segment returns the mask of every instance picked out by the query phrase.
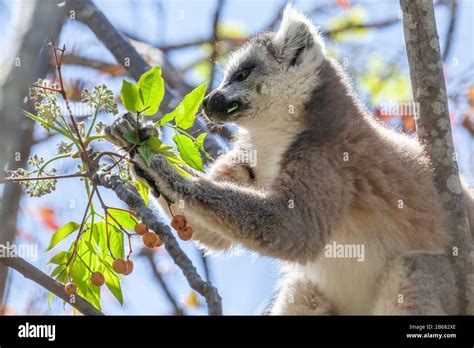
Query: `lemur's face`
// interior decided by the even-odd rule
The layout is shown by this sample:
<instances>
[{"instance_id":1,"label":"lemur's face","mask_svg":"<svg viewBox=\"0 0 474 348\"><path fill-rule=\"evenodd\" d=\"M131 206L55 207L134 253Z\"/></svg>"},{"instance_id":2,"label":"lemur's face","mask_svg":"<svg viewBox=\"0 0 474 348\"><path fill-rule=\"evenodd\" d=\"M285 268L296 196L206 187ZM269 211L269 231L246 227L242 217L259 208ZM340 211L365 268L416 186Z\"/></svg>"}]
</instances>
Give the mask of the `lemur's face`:
<instances>
[{"instance_id":1,"label":"lemur's face","mask_svg":"<svg viewBox=\"0 0 474 348\"><path fill-rule=\"evenodd\" d=\"M324 52L324 46L315 28L308 19L297 12L291 7L287 7L283 16L281 28L275 33L264 33L252 39L245 45L232 54L225 70L224 78L220 85L205 98L203 105L206 115L218 123L229 123L244 124L248 119L260 118L273 113L275 118L284 110L288 110L290 104L302 103L307 94L307 89L314 88L315 74L317 67L322 63ZM302 97L295 100L295 91Z\"/></svg>"}]
</instances>

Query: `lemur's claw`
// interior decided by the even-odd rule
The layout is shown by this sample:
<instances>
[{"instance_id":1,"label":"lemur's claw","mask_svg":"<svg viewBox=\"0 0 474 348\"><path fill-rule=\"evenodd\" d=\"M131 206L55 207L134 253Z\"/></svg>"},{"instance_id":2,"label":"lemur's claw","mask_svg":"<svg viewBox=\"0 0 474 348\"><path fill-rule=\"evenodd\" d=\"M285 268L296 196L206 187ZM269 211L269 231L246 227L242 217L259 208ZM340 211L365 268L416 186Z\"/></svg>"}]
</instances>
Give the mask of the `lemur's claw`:
<instances>
[{"instance_id":1,"label":"lemur's claw","mask_svg":"<svg viewBox=\"0 0 474 348\"><path fill-rule=\"evenodd\" d=\"M158 128L151 122L143 124L138 120L138 115L127 112L120 116L111 124L105 127L104 133L107 140L108 140L119 147L126 149L130 147L131 144L129 142L125 137L125 135L131 132L138 132L139 140L142 141L147 140L149 137L154 136L160 137L160 132Z\"/></svg>"}]
</instances>

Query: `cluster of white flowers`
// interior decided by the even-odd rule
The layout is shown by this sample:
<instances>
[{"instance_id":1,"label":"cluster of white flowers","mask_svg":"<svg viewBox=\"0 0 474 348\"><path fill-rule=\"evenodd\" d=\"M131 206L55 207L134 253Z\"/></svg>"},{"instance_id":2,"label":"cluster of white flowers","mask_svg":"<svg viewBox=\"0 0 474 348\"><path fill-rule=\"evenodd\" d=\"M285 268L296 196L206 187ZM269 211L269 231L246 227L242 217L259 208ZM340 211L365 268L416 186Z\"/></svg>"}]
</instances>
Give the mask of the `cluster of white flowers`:
<instances>
[{"instance_id":1,"label":"cluster of white flowers","mask_svg":"<svg viewBox=\"0 0 474 348\"><path fill-rule=\"evenodd\" d=\"M105 84L94 86L93 90L89 91L88 89L84 89L81 94L82 102L87 104L93 107L99 107L103 109L107 113L117 114L118 112L117 104L114 101L113 92L107 88Z\"/></svg>"}]
</instances>

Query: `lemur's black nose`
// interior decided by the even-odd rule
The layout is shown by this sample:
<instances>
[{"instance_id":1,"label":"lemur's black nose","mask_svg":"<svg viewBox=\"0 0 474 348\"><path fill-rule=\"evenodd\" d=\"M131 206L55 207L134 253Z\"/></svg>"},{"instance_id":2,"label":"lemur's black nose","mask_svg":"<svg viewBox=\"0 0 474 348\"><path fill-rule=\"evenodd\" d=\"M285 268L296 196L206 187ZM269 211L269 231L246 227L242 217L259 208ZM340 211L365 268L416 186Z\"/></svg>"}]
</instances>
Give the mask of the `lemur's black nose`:
<instances>
[{"instance_id":1,"label":"lemur's black nose","mask_svg":"<svg viewBox=\"0 0 474 348\"><path fill-rule=\"evenodd\" d=\"M215 91L210 93L207 97L205 97L202 103L204 110L207 114L229 114L233 111L237 109L236 105L240 104L236 101L227 99L224 94Z\"/></svg>"}]
</instances>

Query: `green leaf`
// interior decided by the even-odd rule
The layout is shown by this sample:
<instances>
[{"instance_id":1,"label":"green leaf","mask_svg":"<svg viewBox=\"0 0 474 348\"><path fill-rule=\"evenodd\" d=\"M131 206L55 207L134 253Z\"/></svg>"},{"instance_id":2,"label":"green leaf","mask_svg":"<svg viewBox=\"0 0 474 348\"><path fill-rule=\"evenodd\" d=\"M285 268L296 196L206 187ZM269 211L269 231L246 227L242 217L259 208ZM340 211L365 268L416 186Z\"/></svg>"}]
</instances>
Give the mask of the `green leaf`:
<instances>
[{"instance_id":1,"label":"green leaf","mask_svg":"<svg viewBox=\"0 0 474 348\"><path fill-rule=\"evenodd\" d=\"M186 163L184 160L179 157L173 152L166 154L166 157L169 163L170 162L172 164L181 165L185 165Z\"/></svg>"},{"instance_id":2,"label":"green leaf","mask_svg":"<svg viewBox=\"0 0 474 348\"><path fill-rule=\"evenodd\" d=\"M165 92L163 79L161 76L161 68L154 66L154 67L142 75L139 80L138 83L144 107L149 107L142 113L145 115L153 115L157 113Z\"/></svg>"},{"instance_id":3,"label":"green leaf","mask_svg":"<svg viewBox=\"0 0 474 348\"><path fill-rule=\"evenodd\" d=\"M153 153L159 153L162 146L162 142L161 141L158 137L154 136L151 136L146 142L150 149Z\"/></svg>"},{"instance_id":4,"label":"green leaf","mask_svg":"<svg viewBox=\"0 0 474 348\"><path fill-rule=\"evenodd\" d=\"M195 169L202 171L203 169L202 163L202 159L199 151L194 142L188 137L184 135L180 134L175 134L173 140L176 144L181 157L188 165Z\"/></svg>"},{"instance_id":5,"label":"green leaf","mask_svg":"<svg viewBox=\"0 0 474 348\"><path fill-rule=\"evenodd\" d=\"M52 292L50 292L48 298L48 307L51 311L51 306L52 300L54 296L54 293Z\"/></svg>"},{"instance_id":6,"label":"green leaf","mask_svg":"<svg viewBox=\"0 0 474 348\"><path fill-rule=\"evenodd\" d=\"M171 112L164 115L159 121L155 123L156 126L163 125L166 123L170 122L174 119L176 115L175 111L176 109L175 110Z\"/></svg>"},{"instance_id":7,"label":"green leaf","mask_svg":"<svg viewBox=\"0 0 474 348\"><path fill-rule=\"evenodd\" d=\"M46 251L51 250L54 246L72 233L76 231L81 226L75 222L69 222L63 226L54 233L51 238L50 243Z\"/></svg>"},{"instance_id":8,"label":"green leaf","mask_svg":"<svg viewBox=\"0 0 474 348\"><path fill-rule=\"evenodd\" d=\"M48 262L48 264L55 264L59 265L67 263L67 261L71 254L63 251L61 251L54 255Z\"/></svg>"},{"instance_id":9,"label":"green leaf","mask_svg":"<svg viewBox=\"0 0 474 348\"><path fill-rule=\"evenodd\" d=\"M114 257L117 258L124 258L124 241L123 232L119 230L116 226L109 223L109 230L110 248Z\"/></svg>"},{"instance_id":10,"label":"green leaf","mask_svg":"<svg viewBox=\"0 0 474 348\"><path fill-rule=\"evenodd\" d=\"M148 206L149 200L149 196L148 198L149 193L149 189L148 185L139 180L136 180L135 183L136 188L138 192L144 201L145 205Z\"/></svg>"},{"instance_id":11,"label":"green leaf","mask_svg":"<svg viewBox=\"0 0 474 348\"><path fill-rule=\"evenodd\" d=\"M202 133L196 138L196 142L199 148L199 149L203 150L204 148L204 144L205 138L207 135L207 133Z\"/></svg>"},{"instance_id":12,"label":"green leaf","mask_svg":"<svg viewBox=\"0 0 474 348\"><path fill-rule=\"evenodd\" d=\"M59 275L59 274L65 270L66 270L66 265L64 264L60 264L51 272L50 276L54 278Z\"/></svg>"},{"instance_id":13,"label":"green leaf","mask_svg":"<svg viewBox=\"0 0 474 348\"><path fill-rule=\"evenodd\" d=\"M123 297L122 290L120 284L118 275L113 271L111 264L111 260L105 260L104 274L106 281L105 283L107 287L118 301L122 306L123 304Z\"/></svg>"},{"instance_id":14,"label":"green leaf","mask_svg":"<svg viewBox=\"0 0 474 348\"><path fill-rule=\"evenodd\" d=\"M178 107L179 111L175 118L176 125L181 128L186 129L190 128L194 123L196 114L204 98L207 87L207 84L202 84L189 93L185 97Z\"/></svg>"},{"instance_id":15,"label":"green leaf","mask_svg":"<svg viewBox=\"0 0 474 348\"><path fill-rule=\"evenodd\" d=\"M56 280L62 283L64 283L68 282L69 279L67 269L63 269L55 278L56 278Z\"/></svg>"},{"instance_id":16,"label":"green leaf","mask_svg":"<svg viewBox=\"0 0 474 348\"><path fill-rule=\"evenodd\" d=\"M142 100L140 96L140 90L138 86L125 80L122 80L121 95L122 102L125 108L129 111L134 113L143 110L144 106Z\"/></svg>"},{"instance_id":17,"label":"green leaf","mask_svg":"<svg viewBox=\"0 0 474 348\"><path fill-rule=\"evenodd\" d=\"M173 167L180 173L185 177L191 178L193 176L187 172L183 169L182 168L181 166L175 163L171 163L169 164Z\"/></svg>"},{"instance_id":18,"label":"green leaf","mask_svg":"<svg viewBox=\"0 0 474 348\"><path fill-rule=\"evenodd\" d=\"M41 124L47 129L51 129L68 138L73 141L74 141L73 135L68 132L66 132L60 128L50 123L31 113L27 111L23 110L23 113L29 118Z\"/></svg>"},{"instance_id":19,"label":"green leaf","mask_svg":"<svg viewBox=\"0 0 474 348\"><path fill-rule=\"evenodd\" d=\"M135 131L131 131L129 132L124 134L123 137L131 144L137 144L139 142L138 139L137 132Z\"/></svg>"},{"instance_id":20,"label":"green leaf","mask_svg":"<svg viewBox=\"0 0 474 348\"><path fill-rule=\"evenodd\" d=\"M109 222L116 225L119 224L124 228L127 229L134 229L135 224L138 222L136 218L131 214L128 212L111 208L107 210L109 215Z\"/></svg>"},{"instance_id":21,"label":"green leaf","mask_svg":"<svg viewBox=\"0 0 474 348\"><path fill-rule=\"evenodd\" d=\"M101 310L100 297L100 287L96 286L95 286L91 284L87 289L87 291L85 295L84 294L85 299L93 305L96 309Z\"/></svg>"},{"instance_id":22,"label":"green leaf","mask_svg":"<svg viewBox=\"0 0 474 348\"><path fill-rule=\"evenodd\" d=\"M138 147L138 151L141 156L147 165L148 167L149 165L150 167L153 156L153 153L148 145L146 144L147 143L143 144Z\"/></svg>"},{"instance_id":23,"label":"green leaf","mask_svg":"<svg viewBox=\"0 0 474 348\"><path fill-rule=\"evenodd\" d=\"M82 261L77 257L72 267L71 276L72 279L76 284L78 288L78 294L82 296L96 308L101 310L100 299L100 287L95 286L91 284L90 279L91 274ZM92 253L88 245L84 243L79 243L78 250L82 258L86 263L90 258L91 262L88 266L94 271L97 271L97 266L96 257L89 258L87 254Z\"/></svg>"},{"instance_id":24,"label":"green leaf","mask_svg":"<svg viewBox=\"0 0 474 348\"><path fill-rule=\"evenodd\" d=\"M196 114L201 104L205 94L207 86L207 84L202 84L186 95L181 103L172 112L173 115L166 115L160 120L160 124L164 123L169 122L168 119L172 120L174 118L177 126L183 129L187 129L191 127L194 123Z\"/></svg>"},{"instance_id":25,"label":"green leaf","mask_svg":"<svg viewBox=\"0 0 474 348\"><path fill-rule=\"evenodd\" d=\"M102 253L108 253L107 241L106 236L106 231L105 227L106 225L104 221L100 221L96 223L95 223L92 228L92 234Z\"/></svg>"},{"instance_id":26,"label":"green leaf","mask_svg":"<svg viewBox=\"0 0 474 348\"><path fill-rule=\"evenodd\" d=\"M83 294L87 293L87 288L92 285L85 281L89 278L87 277L88 273L88 270L86 270L85 266L80 259L76 258L72 267L71 273L71 277L74 282L78 287L78 288Z\"/></svg>"}]
</instances>

